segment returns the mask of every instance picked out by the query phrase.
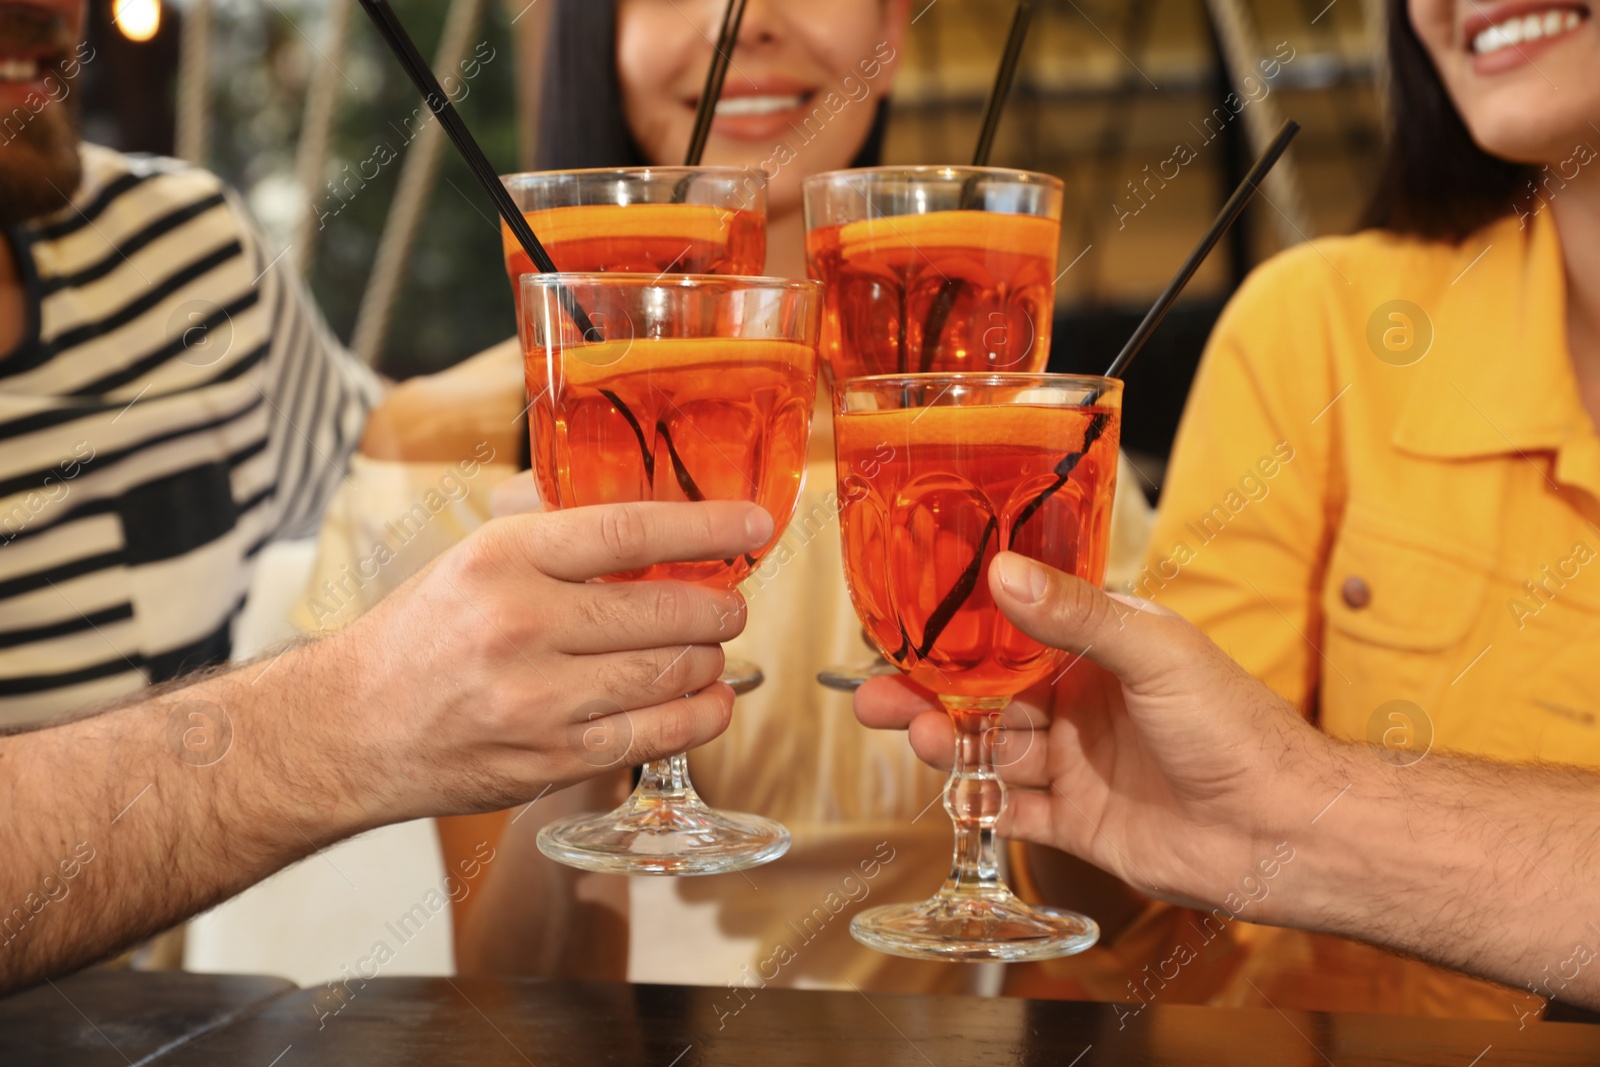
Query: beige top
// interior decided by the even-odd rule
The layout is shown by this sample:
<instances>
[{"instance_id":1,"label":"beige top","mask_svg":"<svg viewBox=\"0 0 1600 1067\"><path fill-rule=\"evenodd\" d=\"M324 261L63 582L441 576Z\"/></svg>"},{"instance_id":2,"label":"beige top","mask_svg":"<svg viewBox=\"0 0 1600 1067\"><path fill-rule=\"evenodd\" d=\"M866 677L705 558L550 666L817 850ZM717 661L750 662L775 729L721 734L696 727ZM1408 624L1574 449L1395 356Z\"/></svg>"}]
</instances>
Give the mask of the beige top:
<instances>
[{"instance_id":1,"label":"beige top","mask_svg":"<svg viewBox=\"0 0 1600 1067\"><path fill-rule=\"evenodd\" d=\"M792 985L914 992L981 992L992 971L899 959L859 947L848 934L849 918L863 906L925 899L948 873L952 830L940 804L946 775L917 761L901 734L864 729L853 718L850 695L825 690L814 679L819 668L871 660L845 586L831 493L834 486L831 422L819 409L797 516L783 538L787 551L775 550L743 586L750 608L747 630L727 650L764 668L766 684L739 699L728 732L690 755L693 781L710 803L778 818L794 835L790 853L773 864L741 874L705 878L633 879L629 891L631 925L629 979L686 984ZM472 476L458 466L382 463L359 457L322 530L316 573L295 620L305 628L342 625L488 517L490 490L511 468L483 463ZM1151 515L1125 460L1113 518L1110 583L1132 577L1148 533ZM405 514L417 530L388 565L359 567L381 541L393 541ZM330 603L322 586L352 573L363 581L342 604ZM419 525L415 504L433 489L441 506ZM459 500L440 492L443 478L461 489Z\"/></svg>"}]
</instances>

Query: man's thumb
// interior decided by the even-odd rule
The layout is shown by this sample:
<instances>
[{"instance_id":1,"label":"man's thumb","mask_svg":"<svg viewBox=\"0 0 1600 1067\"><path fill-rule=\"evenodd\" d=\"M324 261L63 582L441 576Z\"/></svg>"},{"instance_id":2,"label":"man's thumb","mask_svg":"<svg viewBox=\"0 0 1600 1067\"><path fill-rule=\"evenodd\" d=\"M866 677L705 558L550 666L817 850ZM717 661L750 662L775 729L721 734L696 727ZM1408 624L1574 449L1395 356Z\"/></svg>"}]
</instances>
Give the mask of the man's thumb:
<instances>
[{"instance_id":1,"label":"man's thumb","mask_svg":"<svg viewBox=\"0 0 1600 1067\"><path fill-rule=\"evenodd\" d=\"M1049 646L1079 654L1112 673L1131 686L1152 683L1180 664L1172 646L1172 622L1178 618L1169 610L1136 598L1108 595L1094 585L1009 551L998 555L989 570L990 589L1000 610L1021 632Z\"/></svg>"}]
</instances>

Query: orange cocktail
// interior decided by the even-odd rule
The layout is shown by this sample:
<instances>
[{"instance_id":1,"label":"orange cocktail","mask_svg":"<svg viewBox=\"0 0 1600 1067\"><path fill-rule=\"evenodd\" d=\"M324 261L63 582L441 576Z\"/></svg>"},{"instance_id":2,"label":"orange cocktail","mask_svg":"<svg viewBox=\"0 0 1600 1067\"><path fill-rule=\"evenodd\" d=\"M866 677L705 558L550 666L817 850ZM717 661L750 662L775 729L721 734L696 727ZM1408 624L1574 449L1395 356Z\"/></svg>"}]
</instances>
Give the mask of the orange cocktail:
<instances>
[{"instance_id":1,"label":"orange cocktail","mask_svg":"<svg viewBox=\"0 0 1600 1067\"><path fill-rule=\"evenodd\" d=\"M985 577L989 563L999 551L1014 551L1097 582L1104 573L1117 459L1118 411L1100 408L1015 406L962 406L859 412L836 419L836 449L843 504L841 519L845 569L857 610L873 642L893 664L926 688L948 696L1007 699L1060 670L1066 656L1021 634L997 611ZM868 481L859 474L885 453L885 442L892 451Z\"/></svg>"},{"instance_id":2,"label":"orange cocktail","mask_svg":"<svg viewBox=\"0 0 1600 1067\"><path fill-rule=\"evenodd\" d=\"M526 362L528 396L543 396L548 388L553 403L535 403L530 410L535 470L542 500L559 507L641 501L751 500L769 511L781 531L794 511L801 485L816 387L816 346L789 341L733 338L616 340L587 346L558 360L547 350L533 351ZM665 564L619 576L631 579L673 578L731 587L746 578L766 550L732 560Z\"/></svg>"},{"instance_id":3,"label":"orange cocktail","mask_svg":"<svg viewBox=\"0 0 1600 1067\"><path fill-rule=\"evenodd\" d=\"M559 270L566 272L616 272L658 274L760 275L763 271L766 249L766 185L756 173L736 168L666 168L539 172L502 176L502 181ZM501 225L503 253L520 314L519 277L536 269L503 221Z\"/></svg>"},{"instance_id":4,"label":"orange cocktail","mask_svg":"<svg viewBox=\"0 0 1600 1067\"><path fill-rule=\"evenodd\" d=\"M874 168L820 175L804 182L809 274L825 283L824 358L833 381L871 374L985 371L1042 371L1049 354L1060 230L1061 184L1046 175L982 168Z\"/></svg>"},{"instance_id":5,"label":"orange cocktail","mask_svg":"<svg viewBox=\"0 0 1600 1067\"><path fill-rule=\"evenodd\" d=\"M550 509L634 502L754 501L775 519L773 540L756 552L727 559L659 565L609 576L612 581L688 580L733 589L777 542L795 509L802 481L817 383L820 295L817 283L753 277L551 273L522 276L522 323L533 464L543 504ZM776 860L789 847L789 832L771 819L710 809L690 785L686 755L645 763L637 787L621 807L607 813L556 820L539 831L538 846L549 857L583 869L622 874L713 874Z\"/></svg>"},{"instance_id":6,"label":"orange cocktail","mask_svg":"<svg viewBox=\"0 0 1600 1067\"><path fill-rule=\"evenodd\" d=\"M998 552L1013 551L1096 583L1103 580L1116 475L1122 384L1114 379L1044 374L931 374L853 378L836 384L833 399L844 569L853 602L873 644L898 668L938 696L954 723L956 757L944 803L957 829L952 873L933 898L920 904L878 906L855 916L851 934L874 949L915 958L974 960L1041 960L1084 950L1095 942L1099 928L1082 914L1025 904L1001 881L994 831L1006 794L995 768L994 747L1004 730L1000 716L1015 695L1066 670L1069 655L1023 635L996 609L987 574Z\"/></svg>"},{"instance_id":7,"label":"orange cocktail","mask_svg":"<svg viewBox=\"0 0 1600 1067\"><path fill-rule=\"evenodd\" d=\"M524 215L560 270L575 272L618 271L636 273L760 275L765 259L765 219L754 211L697 204L647 204L624 206L607 204L525 211ZM502 237L508 275L514 280L536 268L502 221Z\"/></svg>"}]
</instances>

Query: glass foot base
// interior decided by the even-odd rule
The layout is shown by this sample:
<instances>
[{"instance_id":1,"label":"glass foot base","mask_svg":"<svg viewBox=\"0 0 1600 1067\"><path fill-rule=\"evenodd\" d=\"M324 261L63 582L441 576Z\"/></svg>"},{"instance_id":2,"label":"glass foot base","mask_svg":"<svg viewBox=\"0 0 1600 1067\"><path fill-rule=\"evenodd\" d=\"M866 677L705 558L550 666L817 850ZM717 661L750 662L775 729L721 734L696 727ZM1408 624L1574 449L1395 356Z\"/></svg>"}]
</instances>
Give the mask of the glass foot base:
<instances>
[{"instance_id":1,"label":"glass foot base","mask_svg":"<svg viewBox=\"0 0 1600 1067\"><path fill-rule=\"evenodd\" d=\"M1041 960L1072 955L1090 948L1099 938L1099 927L1092 919L1063 909L1029 906L1008 892L1001 896L979 896L942 893L923 903L879 906L858 914L851 923L851 933L860 943L884 953L917 959L976 962Z\"/></svg>"},{"instance_id":2,"label":"glass foot base","mask_svg":"<svg viewBox=\"0 0 1600 1067\"><path fill-rule=\"evenodd\" d=\"M899 669L881 657L869 663L829 667L819 671L816 677L818 683L826 688L846 692L852 692L859 688L867 679L882 674L900 674Z\"/></svg>"},{"instance_id":3,"label":"glass foot base","mask_svg":"<svg viewBox=\"0 0 1600 1067\"><path fill-rule=\"evenodd\" d=\"M627 875L706 875L733 872L765 864L781 857L791 845L790 833L780 823L754 815L715 811L696 798L665 803L633 798L608 814L579 816L551 823L541 830L536 841L542 853L559 862L584 870Z\"/></svg>"},{"instance_id":4,"label":"glass foot base","mask_svg":"<svg viewBox=\"0 0 1600 1067\"><path fill-rule=\"evenodd\" d=\"M736 695L743 695L757 688L764 683L764 674L760 667L748 661L729 657L726 662L719 679L730 686Z\"/></svg>"}]
</instances>

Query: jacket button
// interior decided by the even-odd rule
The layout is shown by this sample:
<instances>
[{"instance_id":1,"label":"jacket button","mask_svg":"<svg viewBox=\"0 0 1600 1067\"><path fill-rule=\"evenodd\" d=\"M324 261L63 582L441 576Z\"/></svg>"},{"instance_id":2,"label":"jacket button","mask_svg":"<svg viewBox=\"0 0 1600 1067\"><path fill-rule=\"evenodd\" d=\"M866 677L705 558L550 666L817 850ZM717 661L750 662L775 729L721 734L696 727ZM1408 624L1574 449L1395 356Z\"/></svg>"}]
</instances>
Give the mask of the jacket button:
<instances>
[{"instance_id":1,"label":"jacket button","mask_svg":"<svg viewBox=\"0 0 1600 1067\"><path fill-rule=\"evenodd\" d=\"M1346 579L1342 586L1342 597L1347 606L1357 610L1365 608L1371 602L1371 589L1365 580L1355 575Z\"/></svg>"}]
</instances>

